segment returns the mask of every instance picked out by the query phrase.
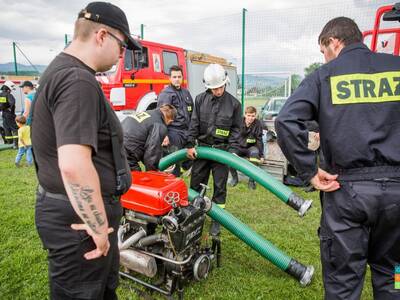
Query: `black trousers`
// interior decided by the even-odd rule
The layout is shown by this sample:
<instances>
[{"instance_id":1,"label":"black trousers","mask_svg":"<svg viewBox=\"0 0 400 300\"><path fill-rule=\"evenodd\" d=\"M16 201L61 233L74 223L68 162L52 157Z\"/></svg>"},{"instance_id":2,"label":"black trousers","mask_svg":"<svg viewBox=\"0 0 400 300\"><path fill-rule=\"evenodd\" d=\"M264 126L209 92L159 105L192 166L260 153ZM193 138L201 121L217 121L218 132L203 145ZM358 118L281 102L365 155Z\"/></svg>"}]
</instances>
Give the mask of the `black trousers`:
<instances>
[{"instance_id":1,"label":"black trousers","mask_svg":"<svg viewBox=\"0 0 400 300\"><path fill-rule=\"evenodd\" d=\"M15 121L15 119L16 115L11 113L11 112L4 111L3 114L3 126L5 133L5 142L6 144L10 144L14 143L15 146L18 146L18 127Z\"/></svg>"},{"instance_id":2,"label":"black trousers","mask_svg":"<svg viewBox=\"0 0 400 300\"><path fill-rule=\"evenodd\" d=\"M374 298L379 300L400 299L400 290L394 290L394 270L396 265L400 265L400 181L396 179L385 180L340 181L341 188L335 192L327 193L322 193L321 199L322 203L322 214L319 232L322 267L325 292L325 299L344 299L348 300L360 299L367 263L371 268Z\"/></svg>"},{"instance_id":3,"label":"black trousers","mask_svg":"<svg viewBox=\"0 0 400 300\"><path fill-rule=\"evenodd\" d=\"M190 188L199 192L201 191L201 187L200 183L207 184L210 176L210 172L212 172L213 178L214 191L212 201L218 204L225 204L226 200L226 185L228 177L229 168L225 165L217 162L206 160L198 159L193 162L191 177Z\"/></svg>"},{"instance_id":4,"label":"black trousers","mask_svg":"<svg viewBox=\"0 0 400 300\"><path fill-rule=\"evenodd\" d=\"M69 201L51 198L43 194L38 193L35 214L36 227L44 247L48 252L50 299L97 299L117 299L116 291L119 277L119 253L117 241L117 232L122 213L120 202L112 199L104 199L106 213L108 218L109 226L114 228L114 232L109 235L110 249L107 256L91 260L87 260L82 256L87 252L96 248L92 238L84 231L78 231L71 229L70 225L74 223L83 223L73 209Z\"/></svg>"},{"instance_id":5,"label":"black trousers","mask_svg":"<svg viewBox=\"0 0 400 300\"><path fill-rule=\"evenodd\" d=\"M229 152L233 153L241 157L254 158L260 159L260 154L259 150L256 146L252 146L248 148L241 147L237 147L229 149Z\"/></svg>"},{"instance_id":6,"label":"black trousers","mask_svg":"<svg viewBox=\"0 0 400 300\"><path fill-rule=\"evenodd\" d=\"M230 148L229 151L230 152L237 155L241 157L252 158L260 159L260 154L259 150L256 146L252 146L248 148L240 147ZM238 178L238 176L237 171L233 168L229 168L230 171L233 178ZM254 181L253 179L249 178L249 182Z\"/></svg>"},{"instance_id":7,"label":"black trousers","mask_svg":"<svg viewBox=\"0 0 400 300\"><path fill-rule=\"evenodd\" d=\"M186 130L182 130L170 129L169 127L168 135L170 143L170 144L167 148L166 146L165 156L181 149L185 147L186 141L187 141L185 137L186 135ZM178 177L181 175L181 166L186 170L188 170L192 165L192 161L190 160L186 160L181 162L177 162L173 171L172 174Z\"/></svg>"}]
</instances>

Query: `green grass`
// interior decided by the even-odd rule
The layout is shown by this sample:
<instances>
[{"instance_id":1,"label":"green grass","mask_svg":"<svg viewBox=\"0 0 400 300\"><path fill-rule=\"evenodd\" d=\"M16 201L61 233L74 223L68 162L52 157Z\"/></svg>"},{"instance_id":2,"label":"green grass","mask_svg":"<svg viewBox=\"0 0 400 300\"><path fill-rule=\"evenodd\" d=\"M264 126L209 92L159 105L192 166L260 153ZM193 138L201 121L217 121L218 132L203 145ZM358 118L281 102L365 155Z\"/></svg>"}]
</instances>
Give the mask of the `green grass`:
<instances>
[{"instance_id":1,"label":"green grass","mask_svg":"<svg viewBox=\"0 0 400 300\"><path fill-rule=\"evenodd\" d=\"M319 243L316 232L319 223L320 207L317 193L306 194L300 189L294 189L304 197L314 199L314 205L310 212L303 219L299 218L296 212L270 193L258 186L256 191L248 191L246 183L240 183L236 188L228 188L227 210L275 245L291 257L306 265L313 265L316 269L312 284L304 288L295 280L269 262L226 230L222 231L222 266L212 270L207 279L201 282L191 284L185 288L185 299L323 299L323 292L319 254ZM48 294L46 253L42 248L34 224L34 211L36 180L33 167L14 168L15 150L0 151L0 299L48 299ZM120 299L140 299L133 291L134 284L122 279L118 292ZM368 274L362 299L372 299L372 292ZM157 299L164 299L152 294Z\"/></svg>"}]
</instances>

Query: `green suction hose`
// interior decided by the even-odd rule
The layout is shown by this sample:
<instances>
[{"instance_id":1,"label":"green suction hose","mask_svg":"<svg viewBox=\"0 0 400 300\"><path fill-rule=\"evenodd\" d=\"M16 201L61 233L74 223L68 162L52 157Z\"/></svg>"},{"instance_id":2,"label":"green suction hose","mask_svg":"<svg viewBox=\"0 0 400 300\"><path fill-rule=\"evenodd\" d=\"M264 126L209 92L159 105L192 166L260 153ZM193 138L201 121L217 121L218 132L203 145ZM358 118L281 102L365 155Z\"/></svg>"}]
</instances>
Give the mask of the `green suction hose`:
<instances>
[{"instance_id":1,"label":"green suction hose","mask_svg":"<svg viewBox=\"0 0 400 300\"><path fill-rule=\"evenodd\" d=\"M207 213L211 218L215 220L261 255L279 268L295 278L304 286L308 285L311 281L314 271L313 266L306 266L302 264L294 259L289 257L270 242L264 239L259 235L231 214L217 205L212 204L211 208ZM189 198L192 202L196 197L200 197L199 193L189 188Z\"/></svg>"},{"instance_id":2,"label":"green suction hose","mask_svg":"<svg viewBox=\"0 0 400 300\"><path fill-rule=\"evenodd\" d=\"M314 271L313 266L306 266L291 258L281 251L270 242L264 239L250 228L228 212L213 204L207 214L248 245L262 256L273 263L277 267L294 277L304 286L310 284ZM197 157L217 161L236 168L255 180L260 183L260 181L264 182L263 186L270 190L286 203L288 202L293 192L268 174L264 172L245 160L224 151L216 149L203 147L197 147ZM186 150L182 149L163 158L160 162L159 166L160 170L164 170L171 165L182 160L186 159ZM200 196L196 191L189 189L189 199L191 201ZM253 173L260 171L263 173L253 175ZM267 174L267 180L262 179Z\"/></svg>"},{"instance_id":3,"label":"green suction hose","mask_svg":"<svg viewBox=\"0 0 400 300\"><path fill-rule=\"evenodd\" d=\"M200 147L196 147L197 158L211 160L219 162L238 170L247 176L253 179L268 190L274 194L285 203L295 209L302 218L305 214L311 206L312 202L311 200L305 200L300 196L295 193L288 187L263 170L254 165L247 160L222 150L208 147ZM175 163L186 159L186 149L181 149L161 159L159 166L160 170L164 170L169 166Z\"/></svg>"}]
</instances>

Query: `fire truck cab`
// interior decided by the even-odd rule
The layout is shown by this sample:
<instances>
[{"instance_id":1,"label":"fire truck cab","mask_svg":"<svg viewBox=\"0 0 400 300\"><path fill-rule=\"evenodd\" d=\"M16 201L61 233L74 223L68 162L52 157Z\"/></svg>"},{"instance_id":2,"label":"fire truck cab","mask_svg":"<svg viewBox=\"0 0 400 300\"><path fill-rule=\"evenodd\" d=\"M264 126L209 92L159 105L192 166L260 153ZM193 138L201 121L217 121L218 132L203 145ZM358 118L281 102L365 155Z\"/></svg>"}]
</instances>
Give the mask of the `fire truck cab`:
<instances>
[{"instance_id":1,"label":"fire truck cab","mask_svg":"<svg viewBox=\"0 0 400 300\"><path fill-rule=\"evenodd\" d=\"M203 82L203 73L206 66L210 63L219 63L226 69L231 82L227 89L232 95L236 96L237 90L237 78L236 67L223 58L188 50L173 46L142 40L141 39L142 50L131 51L127 50L114 68L109 72L97 75L98 80L101 84L105 94L110 101L120 120L124 119L124 115L135 111L139 112L155 108L157 104L157 96L169 83L169 68L173 65L178 65L182 67L184 80L183 87L188 88L193 98L197 95L205 90Z\"/></svg>"},{"instance_id":2,"label":"fire truck cab","mask_svg":"<svg viewBox=\"0 0 400 300\"><path fill-rule=\"evenodd\" d=\"M374 29L363 32L364 43L373 51L378 52L387 53L395 55L400 55L400 28L399 24L400 18L400 2L393 5L383 6L378 9L375 16ZM392 26L394 22L397 22L396 26Z\"/></svg>"}]
</instances>

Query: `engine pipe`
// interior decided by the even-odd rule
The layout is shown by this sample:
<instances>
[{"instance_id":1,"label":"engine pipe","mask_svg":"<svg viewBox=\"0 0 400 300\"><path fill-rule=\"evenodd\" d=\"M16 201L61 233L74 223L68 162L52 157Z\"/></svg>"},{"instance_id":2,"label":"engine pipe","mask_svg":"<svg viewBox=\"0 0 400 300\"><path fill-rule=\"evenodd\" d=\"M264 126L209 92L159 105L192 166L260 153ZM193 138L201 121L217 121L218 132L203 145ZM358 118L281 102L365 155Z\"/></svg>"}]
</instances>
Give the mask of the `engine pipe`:
<instances>
[{"instance_id":1,"label":"engine pipe","mask_svg":"<svg viewBox=\"0 0 400 300\"><path fill-rule=\"evenodd\" d=\"M140 228L139 231L134 234L126 240L127 241L122 242L122 236L124 232L123 233L124 230L122 226L121 225L118 231L118 241L119 249L121 250L125 250L129 248L130 246L134 245L141 239L146 236L147 233L146 232L143 228Z\"/></svg>"},{"instance_id":2,"label":"engine pipe","mask_svg":"<svg viewBox=\"0 0 400 300\"><path fill-rule=\"evenodd\" d=\"M311 281L314 271L314 266L306 266L287 255L271 243L263 238L227 211L221 208L213 203L211 209L207 214L213 219L217 221L228 230L265 258L271 262L276 266L298 280L302 286L308 285ZM196 191L189 189L189 200L191 201L199 195Z\"/></svg>"},{"instance_id":3,"label":"engine pipe","mask_svg":"<svg viewBox=\"0 0 400 300\"><path fill-rule=\"evenodd\" d=\"M222 150L208 147L200 147L196 147L197 158L210 160L220 162L240 171L247 176L253 179L265 188L270 191L285 203L296 210L302 218L311 206L312 202L311 200L304 200L302 197L295 193L288 187L263 170L249 162L247 160ZM187 159L186 154L186 149L181 149L161 159L159 166L160 170L164 170L169 166L183 160Z\"/></svg>"},{"instance_id":4,"label":"engine pipe","mask_svg":"<svg viewBox=\"0 0 400 300\"><path fill-rule=\"evenodd\" d=\"M144 237L137 242L137 246L140 247L146 247L155 244L155 243L168 240L166 236L164 234L160 233L157 233L152 235Z\"/></svg>"}]
</instances>

